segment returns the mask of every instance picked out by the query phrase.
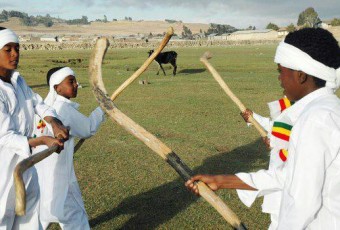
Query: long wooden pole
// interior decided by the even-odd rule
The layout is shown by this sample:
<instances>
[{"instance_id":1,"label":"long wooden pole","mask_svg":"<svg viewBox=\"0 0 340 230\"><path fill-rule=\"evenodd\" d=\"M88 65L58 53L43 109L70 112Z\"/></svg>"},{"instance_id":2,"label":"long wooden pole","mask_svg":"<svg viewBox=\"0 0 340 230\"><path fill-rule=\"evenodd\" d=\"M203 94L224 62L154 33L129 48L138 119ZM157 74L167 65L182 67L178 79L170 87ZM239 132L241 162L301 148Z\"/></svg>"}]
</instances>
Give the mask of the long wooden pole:
<instances>
[{"instance_id":1,"label":"long wooden pole","mask_svg":"<svg viewBox=\"0 0 340 230\"><path fill-rule=\"evenodd\" d=\"M236 95L232 92L228 86L219 74L215 69L209 62L210 61L207 60L211 58L211 54L207 51L200 59L200 60L206 67L210 72L214 78L225 92L238 107L243 113L246 109L246 108ZM254 126L258 131L263 138L267 137L267 133L263 128L252 116L249 117L249 122L253 124Z\"/></svg>"},{"instance_id":2,"label":"long wooden pole","mask_svg":"<svg viewBox=\"0 0 340 230\"><path fill-rule=\"evenodd\" d=\"M111 99L113 101L117 98L122 91L136 79L141 75L152 62L157 56L164 48L167 44L171 38L174 32L173 28L171 27L169 27L165 36L161 42L158 48L152 54L143 64L138 70L121 85L116 91L112 94Z\"/></svg>"},{"instance_id":3,"label":"long wooden pole","mask_svg":"<svg viewBox=\"0 0 340 230\"><path fill-rule=\"evenodd\" d=\"M176 170L176 171L185 181L191 178L193 174L189 167L168 147L166 145L153 135L124 114L116 107L111 99L106 96L107 94L102 80L101 69L102 61L105 55L108 45L107 39L102 38L97 41L94 51L90 60L90 82L93 88L93 92L98 102L103 109L110 117L113 121L117 123L134 136L141 141L156 153ZM200 192L200 195L218 211L228 223L232 225L236 229L247 229L244 225L233 211L203 182L196 182Z\"/></svg>"}]
</instances>

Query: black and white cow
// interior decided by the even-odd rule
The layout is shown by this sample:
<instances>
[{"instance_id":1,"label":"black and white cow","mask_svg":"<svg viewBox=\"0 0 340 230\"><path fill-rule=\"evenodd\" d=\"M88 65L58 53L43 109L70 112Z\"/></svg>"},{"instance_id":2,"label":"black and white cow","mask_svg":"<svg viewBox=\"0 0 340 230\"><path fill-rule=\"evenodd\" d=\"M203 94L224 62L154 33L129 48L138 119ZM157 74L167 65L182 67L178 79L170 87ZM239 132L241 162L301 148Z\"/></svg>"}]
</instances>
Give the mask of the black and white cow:
<instances>
[{"instance_id":1,"label":"black and white cow","mask_svg":"<svg viewBox=\"0 0 340 230\"><path fill-rule=\"evenodd\" d=\"M174 69L173 70L173 74L175 77L177 68L176 60L177 58L177 53L174 51L166 51L168 52L163 52L159 54L158 55L155 59L155 60L159 65L158 71L157 74L158 76L159 72L159 71L161 68L165 76L166 74L162 66L162 64L168 64L168 63L172 65ZM150 50L148 53L150 57L154 50L153 50Z\"/></svg>"}]
</instances>

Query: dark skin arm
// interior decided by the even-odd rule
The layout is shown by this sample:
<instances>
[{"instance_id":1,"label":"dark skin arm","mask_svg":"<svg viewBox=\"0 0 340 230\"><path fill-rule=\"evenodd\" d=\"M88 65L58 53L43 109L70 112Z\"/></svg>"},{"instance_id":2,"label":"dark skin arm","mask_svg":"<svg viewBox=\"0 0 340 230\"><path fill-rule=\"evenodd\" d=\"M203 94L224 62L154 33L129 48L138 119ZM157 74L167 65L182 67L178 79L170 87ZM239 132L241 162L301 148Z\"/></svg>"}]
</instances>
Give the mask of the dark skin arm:
<instances>
[{"instance_id":1,"label":"dark skin arm","mask_svg":"<svg viewBox=\"0 0 340 230\"><path fill-rule=\"evenodd\" d=\"M193 176L190 180L188 180L185 184L185 186L192 192L197 195L199 195L199 191L197 185L195 185L196 180L197 181L201 181L208 185L213 191L215 191L221 189L236 189L251 190L253 191L258 190L248 185L241 180L235 175L230 174L222 175L216 175L201 174Z\"/></svg>"},{"instance_id":2,"label":"dark skin arm","mask_svg":"<svg viewBox=\"0 0 340 230\"><path fill-rule=\"evenodd\" d=\"M60 120L54 117L50 116L46 116L45 118L44 116L44 120L52 126L53 132L56 138L63 139L65 141L69 139L69 130L64 126Z\"/></svg>"},{"instance_id":3,"label":"dark skin arm","mask_svg":"<svg viewBox=\"0 0 340 230\"><path fill-rule=\"evenodd\" d=\"M36 147L40 145L47 145L49 148L56 145L59 146L57 151L58 153L63 149L64 145L64 141L60 139L55 138L48 136L40 136L42 137L33 138L29 138L28 141L30 147Z\"/></svg>"},{"instance_id":4,"label":"dark skin arm","mask_svg":"<svg viewBox=\"0 0 340 230\"><path fill-rule=\"evenodd\" d=\"M247 108L245 111L240 113L240 114L243 118L246 121L244 122L250 123L249 121L249 117L252 116L253 116L253 111ZM267 148L270 149L270 139L266 136L267 137L262 137L262 139Z\"/></svg>"}]
</instances>

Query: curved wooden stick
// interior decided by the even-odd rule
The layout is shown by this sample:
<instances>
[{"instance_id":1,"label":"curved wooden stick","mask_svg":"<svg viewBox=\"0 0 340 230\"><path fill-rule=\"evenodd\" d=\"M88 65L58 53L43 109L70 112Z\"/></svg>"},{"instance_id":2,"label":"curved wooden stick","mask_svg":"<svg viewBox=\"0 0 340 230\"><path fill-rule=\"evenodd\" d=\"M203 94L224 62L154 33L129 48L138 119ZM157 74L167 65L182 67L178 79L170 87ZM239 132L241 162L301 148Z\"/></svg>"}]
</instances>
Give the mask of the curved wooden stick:
<instances>
[{"instance_id":1,"label":"curved wooden stick","mask_svg":"<svg viewBox=\"0 0 340 230\"><path fill-rule=\"evenodd\" d=\"M152 62L163 49L171 38L174 32L173 28L171 27L169 27L165 36L161 42L157 50L153 52L151 56L147 59L139 69L129 78L112 94L111 99L113 102L123 90L137 78L141 75Z\"/></svg>"},{"instance_id":2,"label":"curved wooden stick","mask_svg":"<svg viewBox=\"0 0 340 230\"><path fill-rule=\"evenodd\" d=\"M13 174L15 187L15 211L16 215L20 216L24 216L26 211L26 194L25 185L22 177L24 172L29 168L46 158L58 150L58 146L53 146L33 155L23 160L19 163L16 166ZM80 139L74 148L74 153L76 153L83 143L84 143L85 139Z\"/></svg>"},{"instance_id":3,"label":"curved wooden stick","mask_svg":"<svg viewBox=\"0 0 340 230\"><path fill-rule=\"evenodd\" d=\"M230 89L228 86L219 74L215 69L209 62L208 59L212 58L211 53L207 52L200 58L200 60L206 67L210 72L214 78L225 92L232 100L238 107L243 113L246 109L244 105L236 96ZM249 117L249 122L253 124L254 126L258 131L263 138L267 137L267 133L263 128L252 116Z\"/></svg>"},{"instance_id":4,"label":"curved wooden stick","mask_svg":"<svg viewBox=\"0 0 340 230\"><path fill-rule=\"evenodd\" d=\"M153 135L124 114L116 107L111 99L107 97L105 88L102 80L101 69L102 61L108 46L108 42L106 38L102 38L97 41L94 51L90 60L90 82L93 88L93 92L98 102L103 109L110 117L113 121L117 123L155 152L175 169L176 171L185 181L191 178L193 174L189 167L168 147L166 145ZM224 219L236 229L246 229L234 212L205 184L202 181L197 183L201 196L209 203L222 215Z\"/></svg>"},{"instance_id":5,"label":"curved wooden stick","mask_svg":"<svg viewBox=\"0 0 340 230\"><path fill-rule=\"evenodd\" d=\"M29 157L23 160L19 163L16 166L13 174L15 187L15 196L16 194L15 203L16 203L15 207L15 211L16 215L21 216L25 215L26 209L26 194L25 185L22 177L24 172L35 164L39 162L49 156L53 153L57 151L58 147L59 146L53 146Z\"/></svg>"}]
</instances>

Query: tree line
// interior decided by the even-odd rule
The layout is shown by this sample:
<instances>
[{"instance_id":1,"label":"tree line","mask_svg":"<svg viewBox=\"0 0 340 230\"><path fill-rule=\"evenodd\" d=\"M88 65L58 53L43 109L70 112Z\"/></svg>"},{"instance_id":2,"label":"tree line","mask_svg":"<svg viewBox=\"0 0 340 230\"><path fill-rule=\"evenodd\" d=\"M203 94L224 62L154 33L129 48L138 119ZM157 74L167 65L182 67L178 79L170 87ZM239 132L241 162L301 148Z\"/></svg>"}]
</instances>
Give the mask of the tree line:
<instances>
[{"instance_id":1,"label":"tree line","mask_svg":"<svg viewBox=\"0 0 340 230\"><path fill-rule=\"evenodd\" d=\"M23 24L23 25L28 26L38 26L36 25L42 24L46 26L47 27L51 27L56 22L63 22L71 25L74 24L87 24L91 23L88 20L87 16L83 16L79 19L76 19L66 20L58 18L52 17L48 14L44 16L39 15L37 16L31 16L26 13L12 10L10 11L3 10L0 14L0 22L5 22L9 20L9 18L14 17L18 17Z\"/></svg>"},{"instance_id":2,"label":"tree line","mask_svg":"<svg viewBox=\"0 0 340 230\"><path fill-rule=\"evenodd\" d=\"M40 24L44 25L47 27L53 26L55 22L61 22L66 23L70 25L83 25L90 24L87 16L83 16L78 19L72 19L68 20L52 17L48 13L44 16L39 15L37 16L31 16L26 13L12 10L8 11L4 10L0 14L0 23L7 21L12 17L19 17L24 26L36 26ZM297 26L300 27L320 27L321 21L317 13L313 7L310 7L300 13L298 17ZM207 31L199 31L206 35L215 33L217 34L230 33L243 29L238 29L232 26L228 25L219 24L211 23ZM185 26L183 26L182 36L188 38L192 38L193 34L189 28ZM279 30L279 26L271 22L265 27L268 29ZM329 23L333 26L340 26L340 18L335 18ZM292 23L286 26L288 32L296 31L296 26ZM170 23L174 23L178 22L182 23L182 21L178 21L170 19L165 19L166 22ZM105 14L103 19L96 19L96 21L109 22ZM249 26L246 30L256 30L255 26ZM132 21L132 17L125 17L125 20ZM117 21L117 19L113 19L113 21Z\"/></svg>"},{"instance_id":3,"label":"tree line","mask_svg":"<svg viewBox=\"0 0 340 230\"><path fill-rule=\"evenodd\" d=\"M308 7L308 8L301 12L298 17L297 24L298 27L303 28L307 27L312 28L320 27L322 22L318 15L318 14L313 7ZM280 28L275 24L270 22L266 27L266 29L272 29L277 31ZM330 25L333 26L340 26L340 18L335 18L331 21ZM296 26L292 23L286 26L288 32L292 32L296 30Z\"/></svg>"}]
</instances>

